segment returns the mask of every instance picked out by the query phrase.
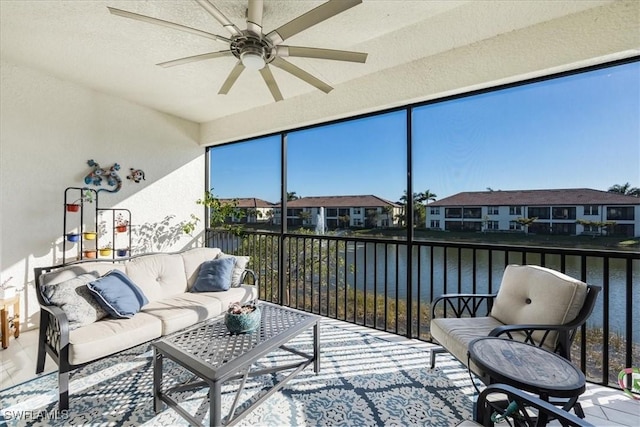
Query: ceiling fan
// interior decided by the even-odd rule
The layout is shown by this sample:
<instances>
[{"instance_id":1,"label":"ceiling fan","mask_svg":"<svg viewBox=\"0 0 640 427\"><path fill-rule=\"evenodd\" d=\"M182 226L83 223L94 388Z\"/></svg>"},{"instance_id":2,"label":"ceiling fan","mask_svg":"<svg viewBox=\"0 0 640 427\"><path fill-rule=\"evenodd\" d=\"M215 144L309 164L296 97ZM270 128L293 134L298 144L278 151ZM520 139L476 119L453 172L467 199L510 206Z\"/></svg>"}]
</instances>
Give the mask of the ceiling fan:
<instances>
[{"instance_id":1,"label":"ceiling fan","mask_svg":"<svg viewBox=\"0 0 640 427\"><path fill-rule=\"evenodd\" d=\"M224 82L218 93L227 94L242 72L246 69L259 71L275 101L281 101L283 97L271 71L270 64L293 75L326 93L334 88L283 58L288 57L302 57L364 63L368 53L318 48L282 45L286 39L361 3L363 0L330 0L268 33L263 33L262 24L264 5L263 0L248 0L246 19L247 27L243 31L235 25L208 0L194 0L232 35L228 38L179 24L115 8L108 7L111 14L187 32L227 44L229 49L181 58L156 64L163 67L170 67L214 58L234 56L238 61Z\"/></svg>"}]
</instances>

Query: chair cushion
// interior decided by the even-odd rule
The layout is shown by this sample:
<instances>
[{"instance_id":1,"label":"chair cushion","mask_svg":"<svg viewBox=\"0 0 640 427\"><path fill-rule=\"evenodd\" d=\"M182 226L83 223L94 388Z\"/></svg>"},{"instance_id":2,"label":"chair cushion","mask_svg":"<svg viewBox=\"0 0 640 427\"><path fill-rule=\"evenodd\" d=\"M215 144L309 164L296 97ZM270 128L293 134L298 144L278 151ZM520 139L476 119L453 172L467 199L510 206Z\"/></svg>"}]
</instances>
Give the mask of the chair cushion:
<instances>
[{"instance_id":1,"label":"chair cushion","mask_svg":"<svg viewBox=\"0 0 640 427\"><path fill-rule=\"evenodd\" d=\"M501 284L490 315L504 324L536 324L559 325L565 324L571 321L576 317L583 305L587 294L587 287L585 283L552 269L531 265L508 265L505 270ZM534 332L534 339L541 341L544 331Z\"/></svg>"},{"instance_id":2,"label":"chair cushion","mask_svg":"<svg viewBox=\"0 0 640 427\"><path fill-rule=\"evenodd\" d=\"M476 338L488 336L491 331L497 327L504 326L499 321L492 317L478 317L474 318L436 318L431 320L430 325L430 331L432 338L444 347L457 359L468 367L468 360L467 355L469 343ZM475 365L470 368L478 375L483 375Z\"/></svg>"},{"instance_id":3,"label":"chair cushion","mask_svg":"<svg viewBox=\"0 0 640 427\"><path fill-rule=\"evenodd\" d=\"M42 295L49 303L59 307L65 312L69 325L69 329L72 330L91 324L107 316L108 314L94 298L86 285L99 277L98 272L90 272L63 281L58 283L47 284L42 287Z\"/></svg>"},{"instance_id":4,"label":"chair cushion","mask_svg":"<svg viewBox=\"0 0 640 427\"><path fill-rule=\"evenodd\" d=\"M191 292L215 292L226 291L231 287L232 273L235 263L235 258L228 258L216 259L202 263L199 270L198 277L191 290Z\"/></svg>"},{"instance_id":5,"label":"chair cushion","mask_svg":"<svg viewBox=\"0 0 640 427\"><path fill-rule=\"evenodd\" d=\"M108 312L111 317L118 318L132 318L145 305L149 302L138 286L124 273L118 270L113 270L102 277L87 284L89 290L101 306Z\"/></svg>"}]
</instances>

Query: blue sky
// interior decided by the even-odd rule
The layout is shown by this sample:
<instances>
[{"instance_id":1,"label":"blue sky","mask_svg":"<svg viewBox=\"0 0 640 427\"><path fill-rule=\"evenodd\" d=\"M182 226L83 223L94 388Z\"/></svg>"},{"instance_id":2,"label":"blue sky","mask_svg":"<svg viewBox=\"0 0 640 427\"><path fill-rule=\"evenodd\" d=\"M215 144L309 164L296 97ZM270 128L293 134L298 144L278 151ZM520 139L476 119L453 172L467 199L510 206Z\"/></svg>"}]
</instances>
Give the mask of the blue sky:
<instances>
[{"instance_id":1,"label":"blue sky","mask_svg":"<svg viewBox=\"0 0 640 427\"><path fill-rule=\"evenodd\" d=\"M440 199L464 191L506 190L558 188L589 188L607 190L611 185L628 183L640 187L640 63L635 63L422 107L413 111L413 192L429 190ZM288 137L288 191L303 196L374 194L393 201L400 199L406 187L406 121L403 110L378 116L290 133ZM211 176L215 194L221 197L255 197L278 202L280 191L280 142L277 136L214 148L211 159Z\"/></svg>"}]
</instances>

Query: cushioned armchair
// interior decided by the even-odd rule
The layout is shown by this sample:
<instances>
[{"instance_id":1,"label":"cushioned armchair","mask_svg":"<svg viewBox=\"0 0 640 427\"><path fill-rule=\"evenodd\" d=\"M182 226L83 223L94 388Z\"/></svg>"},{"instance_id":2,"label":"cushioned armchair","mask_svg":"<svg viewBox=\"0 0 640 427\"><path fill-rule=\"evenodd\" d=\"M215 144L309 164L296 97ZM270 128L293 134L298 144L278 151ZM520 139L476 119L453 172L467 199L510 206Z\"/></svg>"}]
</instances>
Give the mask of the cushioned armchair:
<instances>
[{"instance_id":1,"label":"cushioned armchair","mask_svg":"<svg viewBox=\"0 0 640 427\"><path fill-rule=\"evenodd\" d=\"M505 270L502 281L497 294L445 294L435 299L431 305L431 316L430 331L433 339L443 347L431 351L431 367L435 367L436 355L443 352L449 352L463 364L468 365L467 356L468 345L473 339L485 336L500 336L521 341L548 349L570 360L570 347L578 328L584 324L592 312L600 287L587 284L557 271L543 267L531 265L508 265ZM478 371L477 367L470 366L471 370L482 377L483 373Z\"/></svg>"}]
</instances>

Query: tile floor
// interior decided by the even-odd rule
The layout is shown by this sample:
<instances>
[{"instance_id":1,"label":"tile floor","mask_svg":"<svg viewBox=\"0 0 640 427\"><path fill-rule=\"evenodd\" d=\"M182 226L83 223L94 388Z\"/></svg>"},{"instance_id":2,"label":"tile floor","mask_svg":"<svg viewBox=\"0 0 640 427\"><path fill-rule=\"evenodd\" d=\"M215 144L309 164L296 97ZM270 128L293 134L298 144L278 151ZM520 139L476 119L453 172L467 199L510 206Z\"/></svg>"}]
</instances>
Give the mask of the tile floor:
<instances>
[{"instance_id":1,"label":"tile floor","mask_svg":"<svg viewBox=\"0 0 640 427\"><path fill-rule=\"evenodd\" d=\"M619 390L588 383L587 390L581 397L580 401L585 412L587 420L597 426L640 426L640 400L632 400ZM0 395L4 389L29 380L35 377L38 331L34 330L21 333L18 339L11 338L9 348L0 351ZM431 344L405 338L390 334L340 322L342 327L349 327L394 341L428 348ZM44 374L56 370L56 366L47 355Z\"/></svg>"}]
</instances>

